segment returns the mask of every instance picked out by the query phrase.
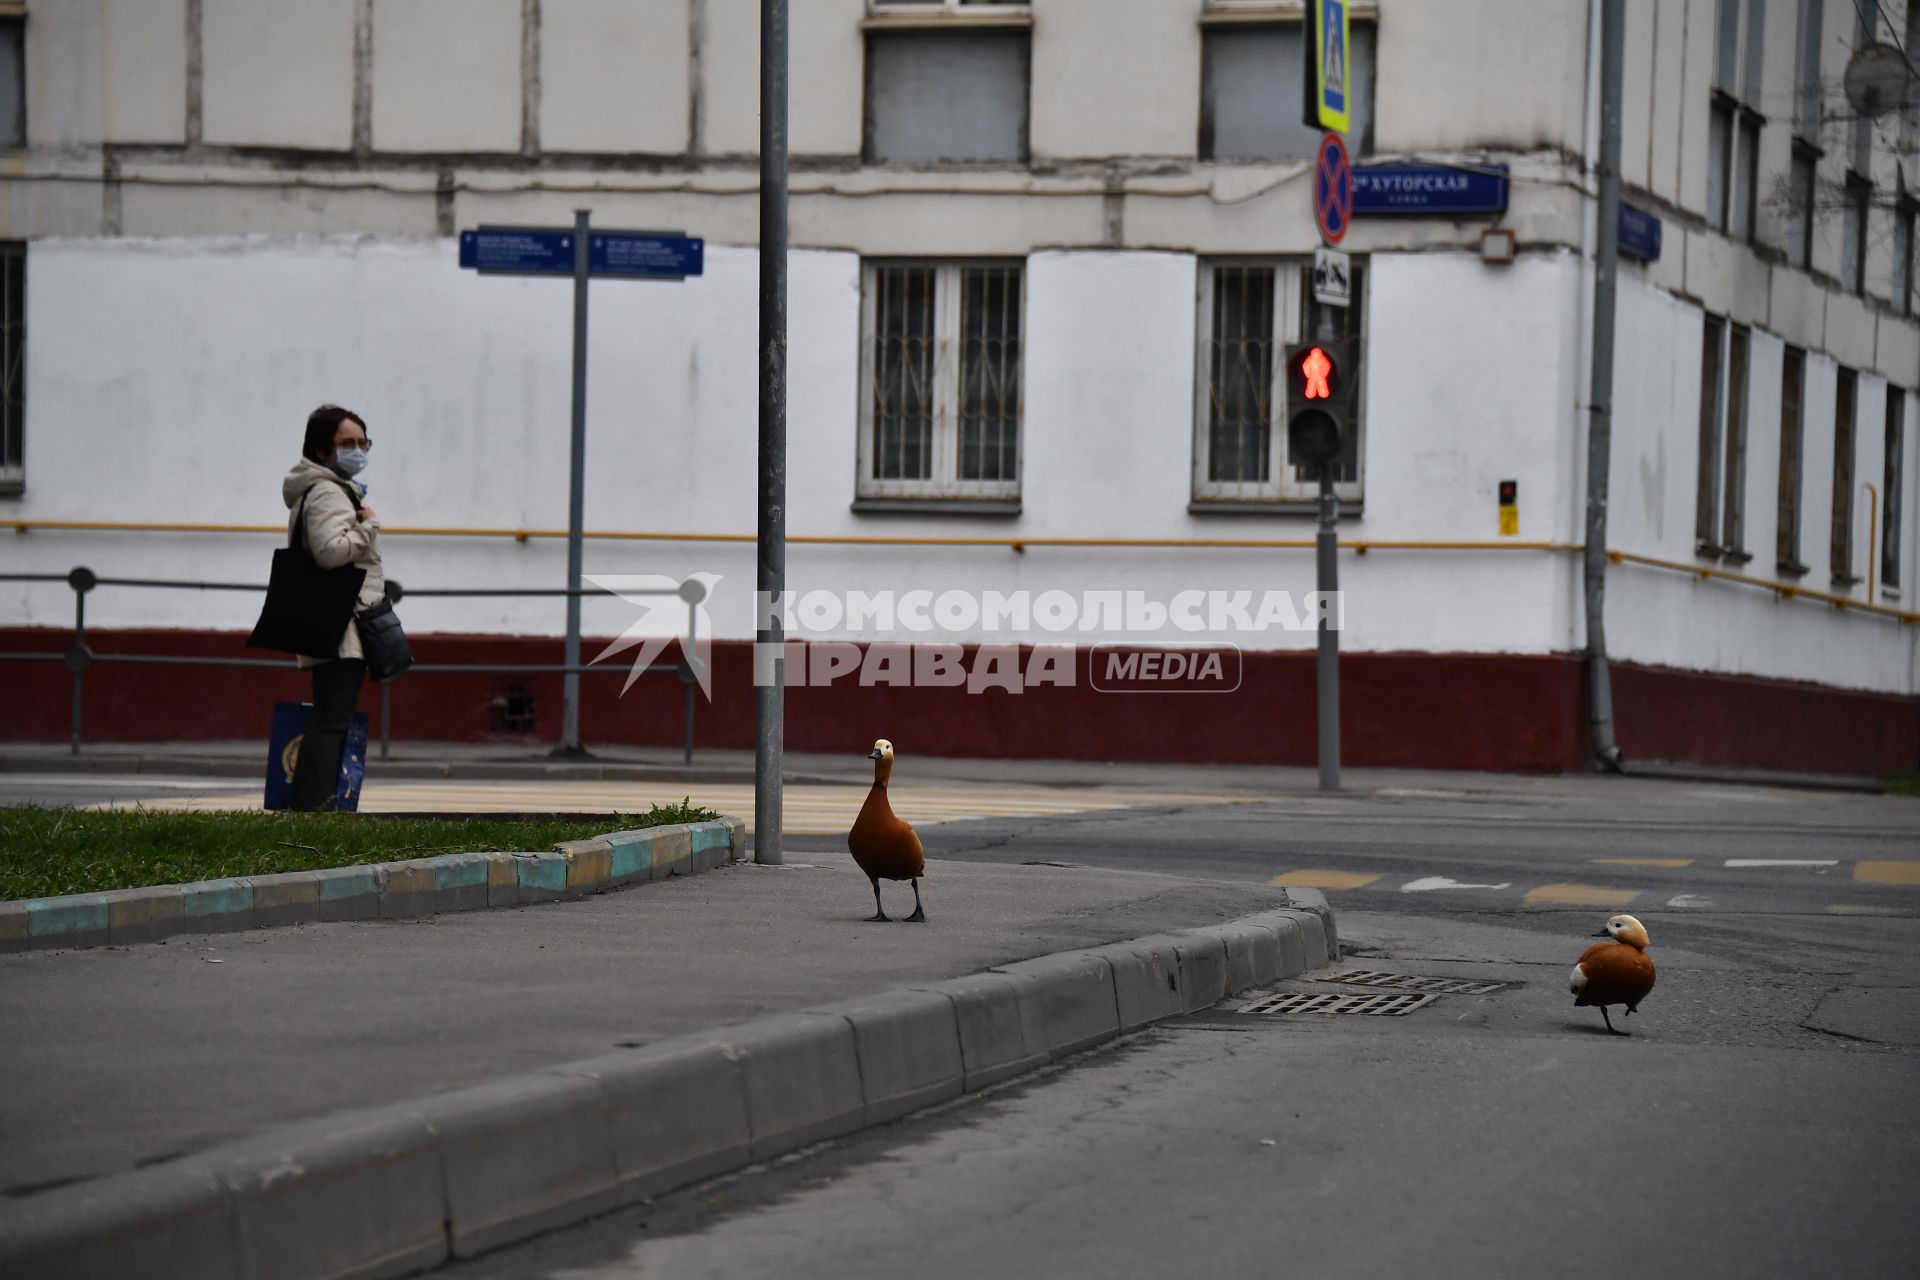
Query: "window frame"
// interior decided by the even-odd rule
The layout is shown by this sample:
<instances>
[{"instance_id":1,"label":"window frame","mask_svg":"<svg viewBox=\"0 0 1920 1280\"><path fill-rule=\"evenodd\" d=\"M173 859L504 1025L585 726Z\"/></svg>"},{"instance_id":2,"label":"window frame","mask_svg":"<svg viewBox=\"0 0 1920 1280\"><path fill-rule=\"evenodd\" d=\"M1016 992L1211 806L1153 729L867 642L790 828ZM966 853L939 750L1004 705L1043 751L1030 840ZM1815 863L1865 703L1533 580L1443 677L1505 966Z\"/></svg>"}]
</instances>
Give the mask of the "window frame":
<instances>
[{"instance_id":1,"label":"window frame","mask_svg":"<svg viewBox=\"0 0 1920 1280\"><path fill-rule=\"evenodd\" d=\"M1796 137L1791 144L1788 174L1790 214L1786 230L1787 242L1784 247L1789 268L1812 272L1815 223L1815 205L1818 177L1818 167L1823 154L1819 148ZM1799 173L1804 173L1804 185L1800 182Z\"/></svg>"},{"instance_id":2,"label":"window frame","mask_svg":"<svg viewBox=\"0 0 1920 1280\"><path fill-rule=\"evenodd\" d=\"M1899 596L1901 567L1900 542L1903 532L1904 512L1903 495L1905 471L1905 426L1907 391L1890 383L1886 390L1881 511L1879 589L1883 597Z\"/></svg>"},{"instance_id":3,"label":"window frame","mask_svg":"<svg viewBox=\"0 0 1920 1280\"><path fill-rule=\"evenodd\" d=\"M28 297L29 248L26 241L0 240L0 496L22 493L26 479L26 362L27 350L26 309ZM19 461L7 463L6 439L12 438ZM11 313L17 279L20 315ZM17 380L17 394L7 395L7 382Z\"/></svg>"},{"instance_id":4,"label":"window frame","mask_svg":"<svg viewBox=\"0 0 1920 1280\"><path fill-rule=\"evenodd\" d=\"M0 25L17 27L20 58L17 80L19 98L16 105L19 134L18 140L0 138L0 154L17 155L24 153L30 144L30 134L28 114L29 32L27 4L22 3L0 3Z\"/></svg>"},{"instance_id":5,"label":"window frame","mask_svg":"<svg viewBox=\"0 0 1920 1280\"><path fill-rule=\"evenodd\" d=\"M1697 435L1696 511L1695 554L1719 559L1727 550L1720 545L1720 495L1722 484L1722 427L1726 398L1729 319L1709 313L1703 314L1699 417Z\"/></svg>"},{"instance_id":6,"label":"window frame","mask_svg":"<svg viewBox=\"0 0 1920 1280\"><path fill-rule=\"evenodd\" d=\"M1859 582L1851 567L1854 475L1857 467L1858 370L1841 365L1836 378L1832 494L1829 537L1829 566L1832 585L1846 590Z\"/></svg>"},{"instance_id":7,"label":"window frame","mask_svg":"<svg viewBox=\"0 0 1920 1280\"><path fill-rule=\"evenodd\" d=\"M1806 425L1807 351L1788 344L1783 351L1778 474L1776 493L1776 569L1779 574L1796 578L1808 572L1808 566L1801 560L1802 500L1804 489L1804 449ZM1788 416L1790 403L1792 412L1791 454L1789 450Z\"/></svg>"},{"instance_id":8,"label":"window frame","mask_svg":"<svg viewBox=\"0 0 1920 1280\"><path fill-rule=\"evenodd\" d=\"M1196 157L1202 164L1280 164L1313 159L1312 152L1297 156L1238 157L1217 155L1217 126L1213 115L1208 109L1209 89L1213 82L1213 36L1249 30L1279 30L1303 27L1304 17L1298 7L1282 9L1265 0L1249 0L1243 5L1228 4L1227 0L1212 0L1200 15L1201 55ZM1378 95L1378 15L1374 6L1355 6L1350 13L1350 27L1370 30L1372 64L1367 84L1369 90L1365 126L1360 132L1343 135L1351 155L1358 157L1370 156ZM1350 33L1350 56L1359 43Z\"/></svg>"},{"instance_id":9,"label":"window frame","mask_svg":"<svg viewBox=\"0 0 1920 1280\"><path fill-rule=\"evenodd\" d=\"M862 39L861 164L870 167L902 166L910 169L997 168L1027 168L1032 164L1033 82L1033 48L1030 22L983 22L942 16L944 9L929 20L894 21L868 19ZM1016 35L1022 37L1021 66L1024 98L1020 105L1018 155L1012 158L938 160L881 158L876 145L877 118L874 97L874 46L876 39L935 41L944 36L968 36Z\"/></svg>"},{"instance_id":10,"label":"window frame","mask_svg":"<svg viewBox=\"0 0 1920 1280\"><path fill-rule=\"evenodd\" d=\"M1872 183L1857 172L1849 171L1845 181L1846 203L1842 213L1842 257L1839 284L1842 292L1861 297L1866 297L1868 244L1871 224ZM1850 254L1848 250L1849 237L1852 242Z\"/></svg>"},{"instance_id":11,"label":"window frame","mask_svg":"<svg viewBox=\"0 0 1920 1280\"><path fill-rule=\"evenodd\" d=\"M1894 262L1893 267L1894 274L1890 282L1891 305L1896 313L1903 316L1913 316L1916 215L1920 207L1909 193L1903 192L1893 212L1894 226L1892 241ZM1920 11L1920 0L1913 0L1916 11Z\"/></svg>"},{"instance_id":12,"label":"window frame","mask_svg":"<svg viewBox=\"0 0 1920 1280\"><path fill-rule=\"evenodd\" d=\"M1295 255L1222 255L1200 259L1196 292L1196 333L1189 514L1252 513L1310 513L1317 509L1318 479L1296 479L1287 452L1288 407L1284 357L1287 346L1305 340L1314 305L1311 295L1312 258ZM1263 481L1210 480L1212 457L1211 429L1213 316L1217 269L1267 269L1274 272L1273 309L1270 319L1271 346L1268 437L1269 478ZM1346 511L1357 512L1364 507L1366 442L1365 361L1362 357L1360 383L1354 394L1354 478L1335 482L1335 491ZM1355 297L1361 306L1360 332L1351 336L1357 350L1363 351L1371 315L1365 299L1370 277L1364 255L1354 255ZM1288 288L1282 289L1282 273L1288 277ZM1281 323L1282 310L1290 319Z\"/></svg>"},{"instance_id":13,"label":"window frame","mask_svg":"<svg viewBox=\"0 0 1920 1280\"><path fill-rule=\"evenodd\" d=\"M1026 347L1029 274L1025 257L983 256L942 258L883 256L862 259L859 397L855 497L855 509L881 510L895 503L920 509L935 504L959 504L995 514L1018 511L1024 475L1027 352ZM969 268L1013 269L1019 271L1019 392L1014 444L1013 480L964 480L959 478L960 339L962 327L962 272ZM880 301L875 281L879 270L902 268L932 268L935 272L932 473L928 479L876 478L875 343Z\"/></svg>"}]
</instances>

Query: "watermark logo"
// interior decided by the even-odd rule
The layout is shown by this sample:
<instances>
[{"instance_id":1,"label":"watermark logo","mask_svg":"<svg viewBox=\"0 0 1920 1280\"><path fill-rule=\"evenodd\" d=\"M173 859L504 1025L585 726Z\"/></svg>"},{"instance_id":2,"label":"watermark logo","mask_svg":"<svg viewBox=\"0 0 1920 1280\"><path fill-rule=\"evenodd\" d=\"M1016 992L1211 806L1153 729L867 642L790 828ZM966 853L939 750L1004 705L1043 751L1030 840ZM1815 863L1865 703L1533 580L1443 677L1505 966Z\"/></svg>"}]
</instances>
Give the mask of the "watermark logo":
<instances>
[{"instance_id":1,"label":"watermark logo","mask_svg":"<svg viewBox=\"0 0 1920 1280\"><path fill-rule=\"evenodd\" d=\"M712 699L712 639L714 632L706 604L721 575L699 573L680 581L663 575L583 575L587 581L638 607L641 616L589 663L593 665L638 647L621 690L622 695L676 642L703 695Z\"/></svg>"},{"instance_id":2,"label":"watermark logo","mask_svg":"<svg viewBox=\"0 0 1920 1280\"><path fill-rule=\"evenodd\" d=\"M1241 650L1233 644L1191 648L1156 649L1123 644L1102 643L1094 646L1089 655L1090 685L1097 691L1111 693L1232 693L1240 687L1243 672Z\"/></svg>"}]
</instances>

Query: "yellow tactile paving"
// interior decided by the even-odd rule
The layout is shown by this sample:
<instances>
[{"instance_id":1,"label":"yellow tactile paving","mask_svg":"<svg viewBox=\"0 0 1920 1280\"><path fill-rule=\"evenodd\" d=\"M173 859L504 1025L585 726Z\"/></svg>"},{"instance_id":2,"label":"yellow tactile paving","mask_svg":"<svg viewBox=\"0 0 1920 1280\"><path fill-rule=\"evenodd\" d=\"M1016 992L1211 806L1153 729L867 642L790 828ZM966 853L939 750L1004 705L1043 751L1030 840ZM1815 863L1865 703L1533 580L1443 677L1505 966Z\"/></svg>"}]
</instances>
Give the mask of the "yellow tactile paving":
<instances>
[{"instance_id":1,"label":"yellow tactile paving","mask_svg":"<svg viewBox=\"0 0 1920 1280\"><path fill-rule=\"evenodd\" d=\"M1863 861L1855 863L1854 880L1869 883L1908 885L1920 885L1920 861Z\"/></svg>"},{"instance_id":2,"label":"yellow tactile paving","mask_svg":"<svg viewBox=\"0 0 1920 1280\"><path fill-rule=\"evenodd\" d=\"M1596 865L1646 867L1672 869L1682 869L1692 865L1693 859L1653 858L1630 858L1626 857L1600 858L1596 857L1589 860Z\"/></svg>"},{"instance_id":3,"label":"yellow tactile paving","mask_svg":"<svg viewBox=\"0 0 1920 1280\"><path fill-rule=\"evenodd\" d=\"M673 804L688 796L695 803L752 820L753 789L745 784L532 782L454 782L377 784L362 793L362 812L643 812L652 804ZM952 821L999 817L1048 817L1136 807L1161 807L1237 803L1233 798L1117 788L899 786L890 795L897 814L922 827ZM784 831L798 835L845 834L858 813L869 788L855 785L791 784L784 790ZM207 810L257 809L261 804L258 788L174 797L151 797L110 807Z\"/></svg>"},{"instance_id":4,"label":"yellow tactile paving","mask_svg":"<svg viewBox=\"0 0 1920 1280\"><path fill-rule=\"evenodd\" d=\"M1528 905L1545 905L1625 908L1641 895L1639 890L1628 890L1574 883L1557 883L1540 886L1525 893L1524 902Z\"/></svg>"},{"instance_id":5,"label":"yellow tactile paving","mask_svg":"<svg viewBox=\"0 0 1920 1280\"><path fill-rule=\"evenodd\" d=\"M1349 872L1330 869L1305 869L1289 872L1273 877L1270 883L1279 886L1291 886L1327 890L1344 890L1361 888L1382 878L1382 873L1369 873Z\"/></svg>"}]
</instances>

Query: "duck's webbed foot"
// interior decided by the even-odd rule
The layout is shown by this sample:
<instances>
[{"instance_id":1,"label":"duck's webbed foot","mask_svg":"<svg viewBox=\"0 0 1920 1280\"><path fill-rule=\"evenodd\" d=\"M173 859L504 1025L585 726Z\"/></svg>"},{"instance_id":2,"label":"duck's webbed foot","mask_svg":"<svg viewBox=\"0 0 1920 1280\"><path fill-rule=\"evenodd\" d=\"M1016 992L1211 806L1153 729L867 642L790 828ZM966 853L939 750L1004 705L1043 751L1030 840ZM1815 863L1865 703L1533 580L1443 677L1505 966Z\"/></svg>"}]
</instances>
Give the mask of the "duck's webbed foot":
<instances>
[{"instance_id":1,"label":"duck's webbed foot","mask_svg":"<svg viewBox=\"0 0 1920 1280\"><path fill-rule=\"evenodd\" d=\"M1626 1036L1630 1033L1616 1029L1612 1027L1607 1007L1604 1005L1600 1006L1607 1031L1611 1034L1619 1036Z\"/></svg>"},{"instance_id":2,"label":"duck's webbed foot","mask_svg":"<svg viewBox=\"0 0 1920 1280\"><path fill-rule=\"evenodd\" d=\"M927 918L921 902L916 878L911 881L916 903L914 912L909 916L905 918L906 922L926 922Z\"/></svg>"},{"instance_id":3,"label":"duck's webbed foot","mask_svg":"<svg viewBox=\"0 0 1920 1280\"><path fill-rule=\"evenodd\" d=\"M886 915L882 904L877 878L870 878L876 903L876 916L865 918L865 922L891 922L891 918Z\"/></svg>"}]
</instances>

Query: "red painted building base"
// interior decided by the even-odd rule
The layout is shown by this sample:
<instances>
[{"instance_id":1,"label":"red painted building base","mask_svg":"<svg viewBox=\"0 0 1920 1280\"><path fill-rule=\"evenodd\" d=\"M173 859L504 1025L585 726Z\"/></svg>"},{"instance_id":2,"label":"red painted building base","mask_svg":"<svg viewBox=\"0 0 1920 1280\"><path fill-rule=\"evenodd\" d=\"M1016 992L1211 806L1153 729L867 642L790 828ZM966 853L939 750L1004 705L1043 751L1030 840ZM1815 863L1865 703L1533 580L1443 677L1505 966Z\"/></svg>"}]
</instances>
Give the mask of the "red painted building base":
<instances>
[{"instance_id":1,"label":"red painted building base","mask_svg":"<svg viewBox=\"0 0 1920 1280\"><path fill-rule=\"evenodd\" d=\"M826 687L789 687L786 743L794 751L856 752L883 735L930 756L1312 765L1316 738L1314 656L1309 653L1248 653L1233 692L1103 692L1093 686L1091 650L1079 651L1074 685L1043 684L1016 694L1003 688L862 686L855 672ZM1580 657L1576 655L1357 653L1342 658L1342 757L1347 765L1536 772L1579 770L1588 756ZM1920 768L1920 698L1617 664L1613 683L1620 744L1627 757L1781 771L1873 775ZM87 671L82 708L84 737L91 741L231 740L265 736L273 702L307 697L308 678L294 670L119 665L106 661ZM418 673L403 676L391 689L394 740L551 742L559 736L561 677ZM622 697L625 663L615 658L608 674L583 677L582 736L587 743L676 746L683 740L683 686L673 675L647 675ZM63 742L70 732L71 682L59 663L0 662L0 740ZM695 744L712 749L752 747L751 644L721 641L714 646L713 698L697 697ZM239 633L126 630L88 633L95 653L255 658ZM561 657L556 638L428 636L414 639L420 663L554 663ZM0 650L58 652L69 642L65 629L0 629ZM377 715L378 694L369 687L361 706Z\"/></svg>"}]
</instances>

